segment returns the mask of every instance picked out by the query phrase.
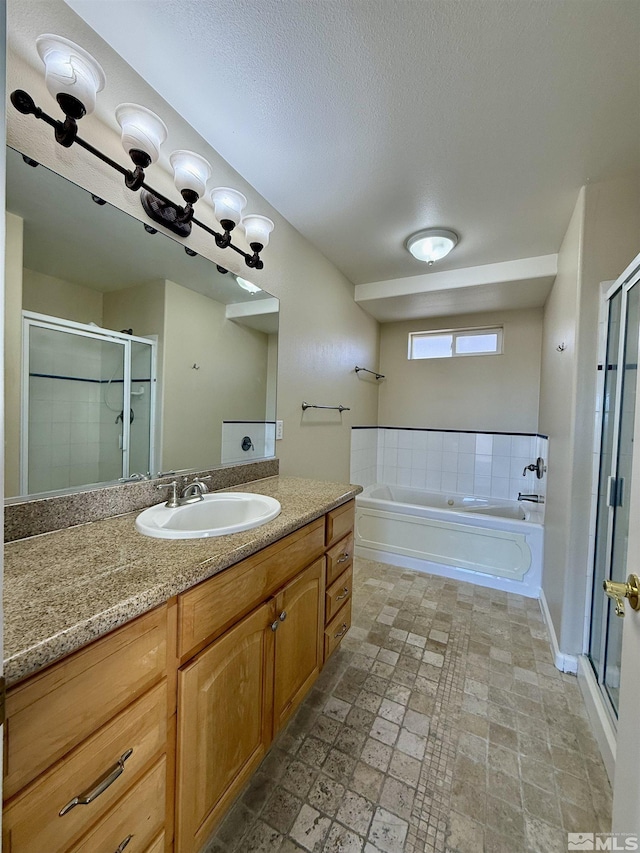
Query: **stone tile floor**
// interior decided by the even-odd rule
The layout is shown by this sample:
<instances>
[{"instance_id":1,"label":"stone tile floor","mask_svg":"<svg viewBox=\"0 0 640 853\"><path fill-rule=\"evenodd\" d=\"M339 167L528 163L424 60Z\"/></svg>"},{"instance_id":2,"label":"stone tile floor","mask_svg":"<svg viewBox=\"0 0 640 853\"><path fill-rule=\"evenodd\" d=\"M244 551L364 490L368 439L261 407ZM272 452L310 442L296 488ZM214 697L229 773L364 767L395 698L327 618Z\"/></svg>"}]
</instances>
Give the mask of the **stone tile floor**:
<instances>
[{"instance_id":1,"label":"stone tile floor","mask_svg":"<svg viewBox=\"0 0 640 853\"><path fill-rule=\"evenodd\" d=\"M610 831L611 791L575 677L561 674L554 666L538 601L360 559L355 565L353 627L311 691L207 846L207 853L472 853L567 853L567 832L606 832Z\"/></svg>"}]
</instances>

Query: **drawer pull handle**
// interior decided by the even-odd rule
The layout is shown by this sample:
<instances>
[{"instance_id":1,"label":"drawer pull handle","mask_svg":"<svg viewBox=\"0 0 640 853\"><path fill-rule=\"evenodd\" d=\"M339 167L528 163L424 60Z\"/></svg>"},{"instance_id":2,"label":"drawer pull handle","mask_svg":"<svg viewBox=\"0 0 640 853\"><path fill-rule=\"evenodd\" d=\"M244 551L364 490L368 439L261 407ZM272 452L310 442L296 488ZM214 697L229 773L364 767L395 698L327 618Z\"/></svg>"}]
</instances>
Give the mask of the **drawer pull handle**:
<instances>
[{"instance_id":1,"label":"drawer pull handle","mask_svg":"<svg viewBox=\"0 0 640 853\"><path fill-rule=\"evenodd\" d=\"M280 623L279 620L274 620L276 621L272 622L270 627L271 627L272 632L278 631L277 630L278 628Z\"/></svg>"},{"instance_id":2,"label":"drawer pull handle","mask_svg":"<svg viewBox=\"0 0 640 853\"><path fill-rule=\"evenodd\" d=\"M287 617L287 613L286 610L284 610L280 613L279 618L280 622L284 622L285 621Z\"/></svg>"},{"instance_id":3,"label":"drawer pull handle","mask_svg":"<svg viewBox=\"0 0 640 853\"><path fill-rule=\"evenodd\" d=\"M340 630L335 634L334 635L334 639L337 639L345 635L348 629L347 623L343 623L343 624Z\"/></svg>"},{"instance_id":4,"label":"drawer pull handle","mask_svg":"<svg viewBox=\"0 0 640 853\"><path fill-rule=\"evenodd\" d=\"M350 556L348 552L344 552L340 558L338 558L337 563L341 564L349 560Z\"/></svg>"},{"instance_id":5,"label":"drawer pull handle","mask_svg":"<svg viewBox=\"0 0 640 853\"><path fill-rule=\"evenodd\" d=\"M94 784L89 790L82 793L75 797L59 811L59 816L63 816L69 812L77 805L87 805L92 802L111 786L124 771L124 763L133 754L133 749L128 749L118 760L115 765L105 772Z\"/></svg>"},{"instance_id":6,"label":"drawer pull handle","mask_svg":"<svg viewBox=\"0 0 640 853\"><path fill-rule=\"evenodd\" d=\"M130 834L122 841L116 850L115 853L123 853L123 852L134 836Z\"/></svg>"},{"instance_id":7,"label":"drawer pull handle","mask_svg":"<svg viewBox=\"0 0 640 853\"><path fill-rule=\"evenodd\" d=\"M346 598L349 594L349 588L345 586L343 589L342 593L336 596L336 601L340 601Z\"/></svg>"}]
</instances>

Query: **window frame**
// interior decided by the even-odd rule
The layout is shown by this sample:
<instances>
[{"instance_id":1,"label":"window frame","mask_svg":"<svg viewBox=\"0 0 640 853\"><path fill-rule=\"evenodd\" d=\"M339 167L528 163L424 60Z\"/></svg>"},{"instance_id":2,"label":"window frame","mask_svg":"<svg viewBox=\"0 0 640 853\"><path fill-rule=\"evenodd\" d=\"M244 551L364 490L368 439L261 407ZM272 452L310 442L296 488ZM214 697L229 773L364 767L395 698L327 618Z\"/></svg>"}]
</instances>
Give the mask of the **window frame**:
<instances>
[{"instance_id":1,"label":"window frame","mask_svg":"<svg viewBox=\"0 0 640 853\"><path fill-rule=\"evenodd\" d=\"M504 328L501 324L496 326L470 327L451 329L439 329L408 332L408 360L421 361L473 357L504 355ZM451 355L443 355L418 357L413 354L414 340L419 338L440 337L451 335ZM495 334L497 338L497 347L495 351L461 352L456 352L456 342L458 338L484 334Z\"/></svg>"}]
</instances>

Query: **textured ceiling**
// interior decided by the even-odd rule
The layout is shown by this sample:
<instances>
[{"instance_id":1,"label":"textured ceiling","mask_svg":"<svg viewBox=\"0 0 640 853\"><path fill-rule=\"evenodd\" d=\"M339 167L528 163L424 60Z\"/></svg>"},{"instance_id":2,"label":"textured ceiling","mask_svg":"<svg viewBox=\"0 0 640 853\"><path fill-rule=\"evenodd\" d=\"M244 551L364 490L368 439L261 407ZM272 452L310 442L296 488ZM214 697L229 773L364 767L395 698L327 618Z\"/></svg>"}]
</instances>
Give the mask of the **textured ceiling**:
<instances>
[{"instance_id":1,"label":"textured ceiling","mask_svg":"<svg viewBox=\"0 0 640 853\"><path fill-rule=\"evenodd\" d=\"M108 42L274 206L356 284L422 274L426 269L402 248L411 231L430 226L452 227L462 235L458 247L438 271L558 252L580 185L638 169L640 158L640 3L633 0L216 0L66 0Z\"/></svg>"}]
</instances>

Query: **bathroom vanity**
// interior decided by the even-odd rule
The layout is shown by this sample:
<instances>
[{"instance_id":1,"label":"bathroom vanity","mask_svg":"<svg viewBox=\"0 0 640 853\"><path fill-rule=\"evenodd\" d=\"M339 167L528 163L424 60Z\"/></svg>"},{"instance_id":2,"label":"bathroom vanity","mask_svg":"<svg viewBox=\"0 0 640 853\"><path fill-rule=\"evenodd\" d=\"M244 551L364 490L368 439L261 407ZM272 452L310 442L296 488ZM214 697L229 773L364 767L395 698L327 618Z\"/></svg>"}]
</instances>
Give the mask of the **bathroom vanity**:
<instances>
[{"instance_id":1,"label":"bathroom vanity","mask_svg":"<svg viewBox=\"0 0 640 853\"><path fill-rule=\"evenodd\" d=\"M167 853L197 853L264 756L272 740L302 700L350 626L354 497L359 487L275 477L240 487L277 497L283 507L279 517L260 528L217 539L183 541L146 539L135 531L133 513L7 545L7 674L11 684L7 699L3 830L4 850L17 853ZM59 572L58 589L44 587Z\"/></svg>"}]
</instances>

